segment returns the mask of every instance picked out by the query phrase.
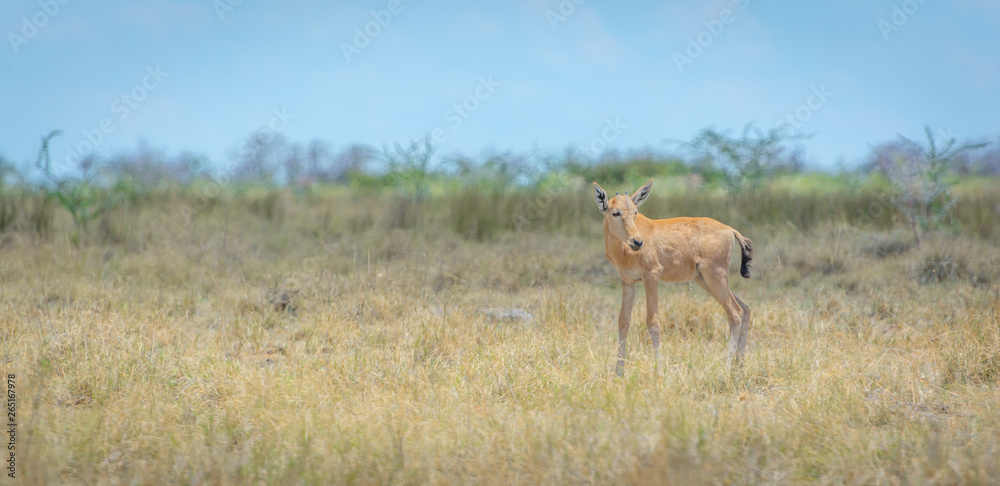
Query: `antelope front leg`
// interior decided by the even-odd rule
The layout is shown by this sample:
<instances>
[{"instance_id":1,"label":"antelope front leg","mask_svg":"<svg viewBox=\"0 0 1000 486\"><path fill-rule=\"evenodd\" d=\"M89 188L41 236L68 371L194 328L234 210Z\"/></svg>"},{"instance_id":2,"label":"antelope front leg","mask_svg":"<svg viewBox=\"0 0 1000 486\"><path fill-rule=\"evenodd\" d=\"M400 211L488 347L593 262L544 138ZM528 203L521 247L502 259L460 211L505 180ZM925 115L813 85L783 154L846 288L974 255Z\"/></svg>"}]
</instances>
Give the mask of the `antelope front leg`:
<instances>
[{"instance_id":1,"label":"antelope front leg","mask_svg":"<svg viewBox=\"0 0 1000 486\"><path fill-rule=\"evenodd\" d=\"M635 292L635 282L627 283L623 281L622 305L618 321L619 337L619 342L618 359L616 369L616 373L619 377L623 376L624 361L627 357L627 338L630 322L630 317L634 300Z\"/></svg>"},{"instance_id":2,"label":"antelope front leg","mask_svg":"<svg viewBox=\"0 0 1000 486\"><path fill-rule=\"evenodd\" d=\"M659 370L660 357L659 356L659 345L660 347L659 334L660 330L658 316L658 279L654 278L649 278L644 280L644 287L646 299L646 308L647 314L646 318L647 328L652 342L652 346L654 350L655 370Z\"/></svg>"}]
</instances>

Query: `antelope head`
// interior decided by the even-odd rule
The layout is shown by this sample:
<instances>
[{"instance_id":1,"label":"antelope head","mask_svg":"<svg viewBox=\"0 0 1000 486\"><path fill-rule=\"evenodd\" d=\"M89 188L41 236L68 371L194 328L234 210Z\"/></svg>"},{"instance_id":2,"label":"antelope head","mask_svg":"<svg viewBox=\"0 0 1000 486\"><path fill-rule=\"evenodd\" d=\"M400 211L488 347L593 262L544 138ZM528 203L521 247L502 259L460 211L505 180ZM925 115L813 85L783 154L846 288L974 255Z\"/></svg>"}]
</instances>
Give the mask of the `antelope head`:
<instances>
[{"instance_id":1,"label":"antelope head","mask_svg":"<svg viewBox=\"0 0 1000 486\"><path fill-rule=\"evenodd\" d=\"M643 239L636 226L636 219L638 215L638 208L647 198L651 190L652 178L631 197L627 194L623 195L618 194L609 200L607 193L594 181L595 198L600 211L604 214L606 227L615 238L625 242L634 251L639 251L643 244Z\"/></svg>"}]
</instances>

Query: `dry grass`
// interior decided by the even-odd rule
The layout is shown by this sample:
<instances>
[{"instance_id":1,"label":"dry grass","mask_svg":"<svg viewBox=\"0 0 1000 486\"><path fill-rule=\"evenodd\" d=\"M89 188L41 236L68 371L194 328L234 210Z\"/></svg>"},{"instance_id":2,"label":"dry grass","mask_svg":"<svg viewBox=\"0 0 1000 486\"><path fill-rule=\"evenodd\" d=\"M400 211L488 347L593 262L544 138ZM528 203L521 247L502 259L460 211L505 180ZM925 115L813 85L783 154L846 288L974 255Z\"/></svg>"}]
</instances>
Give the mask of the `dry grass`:
<instances>
[{"instance_id":1,"label":"dry grass","mask_svg":"<svg viewBox=\"0 0 1000 486\"><path fill-rule=\"evenodd\" d=\"M588 234L502 231L492 237L471 229L473 241L429 224L391 230L392 204L370 208L364 195L298 199L262 195L256 204L222 201L203 206L177 198L109 217L98 231L116 234L121 242L74 245L65 238L6 237L0 252L0 327L3 373L17 373L20 421L18 468L26 483L94 484L175 482L184 484L535 483L995 483L1000 481L1000 267L1000 249L973 236L936 236L918 250L907 246L905 234L868 231L845 225L823 225L805 233L781 224L740 230L755 241L754 279L732 278L734 291L754 308L747 364L736 372L725 367L725 323L719 306L694 285L661 286L666 368L656 376L638 301L630 344L633 354L623 379L614 376L619 287L613 269L603 257L597 211ZM524 309L531 319L500 319L486 309Z\"/></svg>"}]
</instances>

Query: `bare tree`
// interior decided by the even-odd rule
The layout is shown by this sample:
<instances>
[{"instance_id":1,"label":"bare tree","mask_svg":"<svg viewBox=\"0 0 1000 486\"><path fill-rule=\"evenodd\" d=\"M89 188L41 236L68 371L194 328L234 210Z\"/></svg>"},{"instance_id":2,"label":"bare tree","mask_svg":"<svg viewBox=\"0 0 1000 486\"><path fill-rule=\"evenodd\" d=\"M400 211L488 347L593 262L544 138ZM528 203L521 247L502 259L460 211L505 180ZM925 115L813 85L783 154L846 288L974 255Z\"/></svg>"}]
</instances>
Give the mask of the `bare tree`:
<instances>
[{"instance_id":1,"label":"bare tree","mask_svg":"<svg viewBox=\"0 0 1000 486\"><path fill-rule=\"evenodd\" d=\"M151 187L163 184L188 184L204 170L204 158L189 152L184 152L179 156L172 158L167 157L163 151L152 149L146 142L141 142L135 152L122 152L112 156L102 169L106 174L109 181L134 183L144 187Z\"/></svg>"},{"instance_id":2,"label":"bare tree","mask_svg":"<svg viewBox=\"0 0 1000 486\"><path fill-rule=\"evenodd\" d=\"M305 153L303 184L311 184L315 182L329 182L328 171L334 157L328 145L319 139L315 139L308 144Z\"/></svg>"},{"instance_id":3,"label":"bare tree","mask_svg":"<svg viewBox=\"0 0 1000 486\"><path fill-rule=\"evenodd\" d=\"M314 140L308 145L304 155L304 170L302 179L307 182L319 182L332 183L345 181L352 172L365 172L368 163L376 157L376 151L367 145L359 144L352 144L339 153L334 154L327 144L319 140Z\"/></svg>"},{"instance_id":4,"label":"bare tree","mask_svg":"<svg viewBox=\"0 0 1000 486\"><path fill-rule=\"evenodd\" d=\"M287 153L287 144L283 135L266 132L256 132L246 142L233 156L237 160L231 174L233 179L246 182L265 183L275 183L277 174Z\"/></svg>"},{"instance_id":5,"label":"bare tree","mask_svg":"<svg viewBox=\"0 0 1000 486\"><path fill-rule=\"evenodd\" d=\"M304 151L300 144L296 143L289 145L284 156L283 166L286 186L292 186L297 184L302 176L304 165Z\"/></svg>"},{"instance_id":6,"label":"bare tree","mask_svg":"<svg viewBox=\"0 0 1000 486\"><path fill-rule=\"evenodd\" d=\"M372 147L361 144L352 144L345 149L339 154L334 162L331 175L333 181L342 182L353 172L364 172L370 162L376 158L376 151Z\"/></svg>"}]
</instances>

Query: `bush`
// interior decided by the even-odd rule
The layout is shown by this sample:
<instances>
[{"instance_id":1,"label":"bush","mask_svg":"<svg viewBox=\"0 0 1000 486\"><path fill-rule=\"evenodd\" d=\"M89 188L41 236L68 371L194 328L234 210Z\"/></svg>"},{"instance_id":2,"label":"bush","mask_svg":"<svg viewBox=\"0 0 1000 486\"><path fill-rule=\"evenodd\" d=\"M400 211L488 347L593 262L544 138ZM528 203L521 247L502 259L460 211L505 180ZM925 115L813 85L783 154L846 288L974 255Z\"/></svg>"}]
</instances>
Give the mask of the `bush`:
<instances>
[{"instance_id":1,"label":"bush","mask_svg":"<svg viewBox=\"0 0 1000 486\"><path fill-rule=\"evenodd\" d=\"M901 136L898 142L881 146L875 149L873 165L889 179L891 186L890 199L898 212L904 216L911 229L916 246L920 246L922 233L939 227L949 214L956 201L951 190L956 180L952 172L954 161L966 152L985 147L987 144L964 144L957 147L955 138L948 139L943 148L938 147L929 125L925 130L927 141L926 148L914 141Z\"/></svg>"},{"instance_id":2,"label":"bush","mask_svg":"<svg viewBox=\"0 0 1000 486\"><path fill-rule=\"evenodd\" d=\"M786 144L805 137L793 135L787 135L784 127L773 128L766 133L750 124L746 124L739 138L730 137L727 133L710 128L702 130L694 139L685 144L685 148L707 165L717 165L721 170L726 187L731 196L749 189L754 190L765 180L780 172L798 172L801 168L801 164L798 160L798 153L789 149ZM714 164L705 163L714 160Z\"/></svg>"}]
</instances>

